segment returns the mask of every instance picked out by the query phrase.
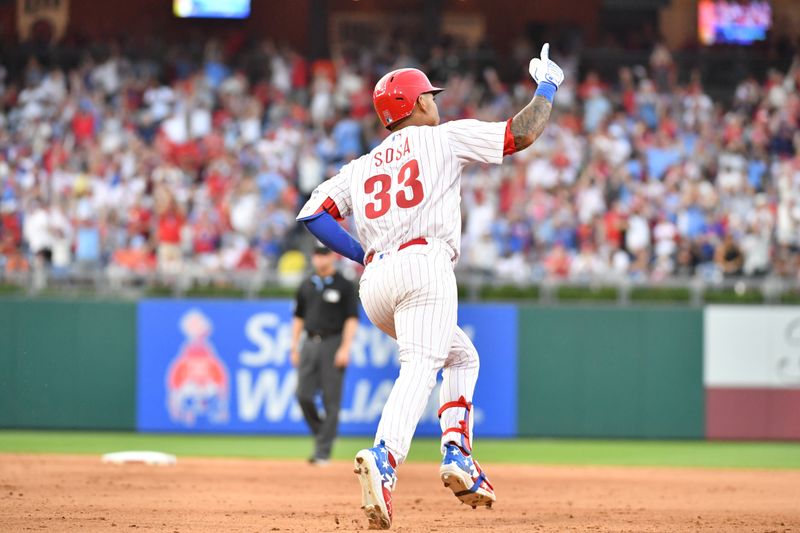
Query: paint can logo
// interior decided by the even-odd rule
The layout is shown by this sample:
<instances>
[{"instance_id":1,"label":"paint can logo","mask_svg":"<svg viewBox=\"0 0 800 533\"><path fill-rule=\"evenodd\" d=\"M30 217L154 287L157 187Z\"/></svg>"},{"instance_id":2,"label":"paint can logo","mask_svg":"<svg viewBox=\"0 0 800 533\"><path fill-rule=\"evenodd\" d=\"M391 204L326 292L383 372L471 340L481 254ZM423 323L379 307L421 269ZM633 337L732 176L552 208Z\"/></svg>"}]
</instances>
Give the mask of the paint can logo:
<instances>
[{"instance_id":1,"label":"paint can logo","mask_svg":"<svg viewBox=\"0 0 800 533\"><path fill-rule=\"evenodd\" d=\"M180 327L186 338L176 357L169 366L166 374L167 406L170 418L175 422L191 428L201 418L205 418L209 423L220 424L227 422L229 418L230 383L228 370L209 340L213 326L207 317L197 309L191 309L184 314L180 321Z\"/></svg>"}]
</instances>

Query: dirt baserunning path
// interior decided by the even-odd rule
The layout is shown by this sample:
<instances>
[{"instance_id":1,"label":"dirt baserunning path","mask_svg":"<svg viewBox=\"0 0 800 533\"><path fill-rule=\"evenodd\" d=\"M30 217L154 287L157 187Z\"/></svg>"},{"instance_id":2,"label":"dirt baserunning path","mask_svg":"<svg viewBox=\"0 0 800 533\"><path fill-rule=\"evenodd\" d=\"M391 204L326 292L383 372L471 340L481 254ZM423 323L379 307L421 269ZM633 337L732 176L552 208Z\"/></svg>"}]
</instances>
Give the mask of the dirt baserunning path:
<instances>
[{"instance_id":1,"label":"dirt baserunning path","mask_svg":"<svg viewBox=\"0 0 800 533\"><path fill-rule=\"evenodd\" d=\"M314 468L302 462L288 461L181 458L176 466L105 465L95 456L0 455L0 532L45 531L152 531L183 532L342 531L366 529L367 522L360 509L360 491L350 463L336 462L325 468ZM800 471L773 471L592 467L544 467L501 465L485 465L499 497L494 510L472 510L460 504L438 481L436 464L411 463L400 467L393 531L411 532L568 531L650 532L697 531L800 532Z\"/></svg>"}]
</instances>

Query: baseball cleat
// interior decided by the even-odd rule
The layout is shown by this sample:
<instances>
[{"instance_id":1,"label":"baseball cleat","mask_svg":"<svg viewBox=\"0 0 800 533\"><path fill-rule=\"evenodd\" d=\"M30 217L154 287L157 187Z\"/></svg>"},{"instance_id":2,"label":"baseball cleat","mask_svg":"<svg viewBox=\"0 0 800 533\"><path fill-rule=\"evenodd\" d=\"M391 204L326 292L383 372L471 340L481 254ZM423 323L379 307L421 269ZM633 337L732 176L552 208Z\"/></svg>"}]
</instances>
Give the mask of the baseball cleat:
<instances>
[{"instance_id":1,"label":"baseball cleat","mask_svg":"<svg viewBox=\"0 0 800 533\"><path fill-rule=\"evenodd\" d=\"M382 440L379 445L369 449L363 449L357 453L354 463L354 471L358 476L362 491L362 505L369 522L370 529L387 529L391 527L393 511L392 506L392 493L395 488L397 480L394 467L390 463L388 451Z\"/></svg>"},{"instance_id":2,"label":"baseball cleat","mask_svg":"<svg viewBox=\"0 0 800 533\"><path fill-rule=\"evenodd\" d=\"M440 469L440 475L445 487L449 488L462 503L470 506L474 509L480 506L491 508L496 499L493 488L477 462L473 460L471 456L464 454L460 447L452 443L445 445L444 457Z\"/></svg>"}]
</instances>

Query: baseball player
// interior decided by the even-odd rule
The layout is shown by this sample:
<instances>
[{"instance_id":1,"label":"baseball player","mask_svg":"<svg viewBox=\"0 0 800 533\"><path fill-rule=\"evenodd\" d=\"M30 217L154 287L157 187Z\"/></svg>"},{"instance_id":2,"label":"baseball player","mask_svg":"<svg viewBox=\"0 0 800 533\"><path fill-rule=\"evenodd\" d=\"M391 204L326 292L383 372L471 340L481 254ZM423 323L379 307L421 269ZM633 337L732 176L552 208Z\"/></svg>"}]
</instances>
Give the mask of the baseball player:
<instances>
[{"instance_id":1,"label":"baseball player","mask_svg":"<svg viewBox=\"0 0 800 533\"><path fill-rule=\"evenodd\" d=\"M366 266L358 289L369 320L399 343L400 372L382 412L373 447L357 452L354 465L362 488L362 506L373 529L388 529L393 521L392 494L397 481L395 470L406 458L415 429L435 385L437 373L443 368L439 415L442 430L440 478L459 500L472 507L491 506L496 499L492 486L472 454L472 398L479 371L479 356L469 337L457 326L457 289L453 270L460 252L460 178L463 167L471 162L501 164L504 156L527 148L541 135L550 115L553 98L564 77L561 69L548 58L549 44L543 46L540 57L530 61L529 72L538 85L531 102L511 119L501 122L457 120L441 124L434 96L443 89L434 87L423 72L409 68L392 71L379 80L373 92L374 107L384 126L392 132L377 148L344 166L337 175L318 186L297 217L324 244L341 254ZM354 239L336 221L353 215L359 240Z\"/></svg>"}]
</instances>

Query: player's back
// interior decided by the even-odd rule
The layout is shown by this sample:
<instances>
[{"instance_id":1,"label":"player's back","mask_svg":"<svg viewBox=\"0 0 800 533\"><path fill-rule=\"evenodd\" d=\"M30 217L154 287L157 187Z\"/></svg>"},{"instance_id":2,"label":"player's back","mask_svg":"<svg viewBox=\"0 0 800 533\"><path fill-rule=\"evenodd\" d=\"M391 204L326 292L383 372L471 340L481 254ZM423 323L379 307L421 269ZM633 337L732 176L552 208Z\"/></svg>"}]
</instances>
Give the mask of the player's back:
<instances>
[{"instance_id":1,"label":"player's back","mask_svg":"<svg viewBox=\"0 0 800 533\"><path fill-rule=\"evenodd\" d=\"M460 176L464 164L471 161L500 163L502 159L505 130L505 123L490 123L471 120L458 120L435 126L410 126L394 132L369 153L347 165L341 173L349 184L353 213L359 238L367 254L392 249L419 237L438 239L448 243L457 257L459 252L461 220L460 207Z\"/></svg>"},{"instance_id":2,"label":"player's back","mask_svg":"<svg viewBox=\"0 0 800 533\"><path fill-rule=\"evenodd\" d=\"M394 249L417 238L436 239L446 242L457 258L460 248L460 178L463 165L472 162L501 164L503 155L513 152L513 142L507 122L485 122L474 120L457 120L436 126L409 126L394 132L369 153L345 165L338 174L317 187L297 218L302 219L325 207L324 202L328 200L335 204L337 216L353 215L359 239L366 254Z\"/></svg>"},{"instance_id":3,"label":"player's back","mask_svg":"<svg viewBox=\"0 0 800 533\"><path fill-rule=\"evenodd\" d=\"M350 183L353 213L359 237L367 253L392 249L418 237L436 238L446 241L457 251L459 246L460 220L460 167L450 155L450 149L441 127L423 127L411 126L393 133L369 153L353 162Z\"/></svg>"}]
</instances>

